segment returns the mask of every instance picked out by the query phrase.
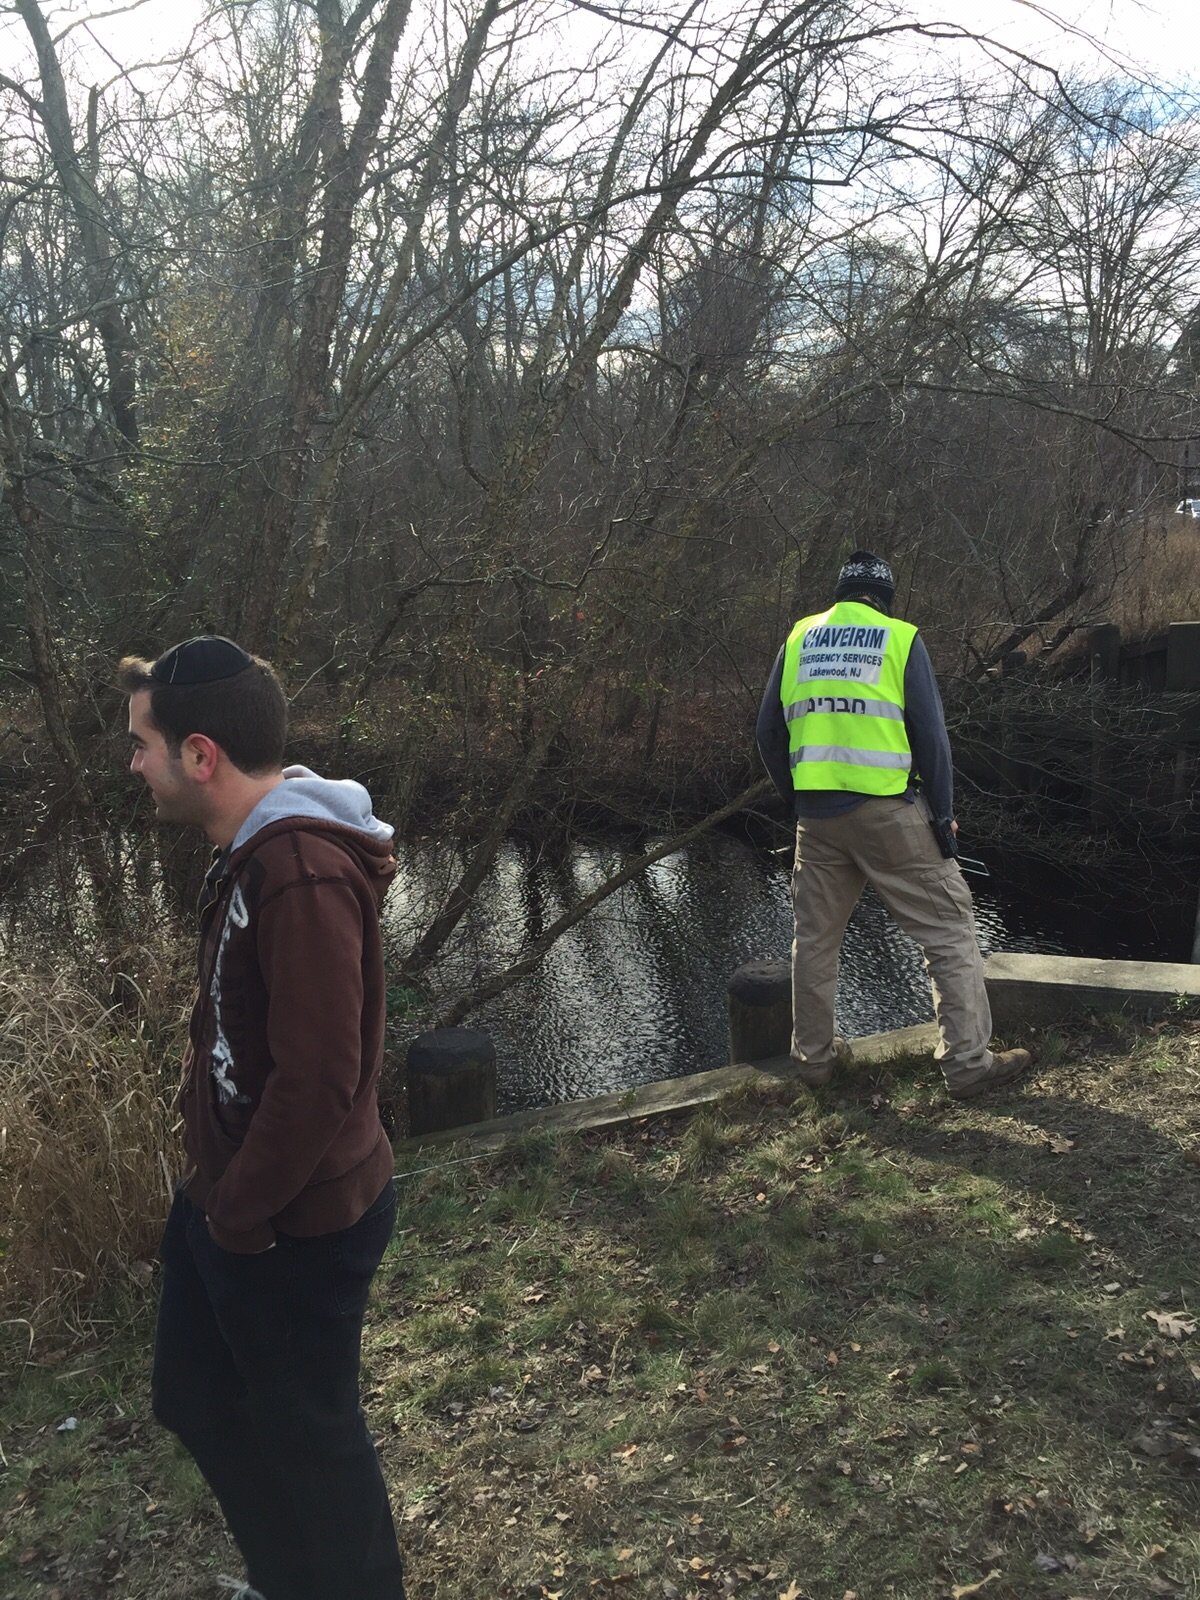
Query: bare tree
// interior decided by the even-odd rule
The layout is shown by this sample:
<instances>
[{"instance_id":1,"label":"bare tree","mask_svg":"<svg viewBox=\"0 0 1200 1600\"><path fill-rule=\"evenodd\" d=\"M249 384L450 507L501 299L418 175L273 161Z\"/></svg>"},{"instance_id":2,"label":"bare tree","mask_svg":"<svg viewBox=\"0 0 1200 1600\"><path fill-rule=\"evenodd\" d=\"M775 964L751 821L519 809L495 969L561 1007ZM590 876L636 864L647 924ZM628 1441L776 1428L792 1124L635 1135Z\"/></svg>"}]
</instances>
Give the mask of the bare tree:
<instances>
[{"instance_id":1,"label":"bare tree","mask_svg":"<svg viewBox=\"0 0 1200 1600\"><path fill-rule=\"evenodd\" d=\"M41 122L56 171L70 205L78 235L90 303L84 310L102 340L107 368L108 398L116 428L131 446L138 442L134 344L123 305L124 289L121 279L123 247L113 231L107 207L97 187L99 160L96 130L97 94L89 99L87 144L82 151L78 146L59 60L39 0L13 0L36 49L42 92L40 101L27 96L29 105Z\"/></svg>"},{"instance_id":2,"label":"bare tree","mask_svg":"<svg viewBox=\"0 0 1200 1600\"><path fill-rule=\"evenodd\" d=\"M461 777L486 747L493 774L464 869L414 941L407 970L428 971L486 879L510 821L588 798L610 750L647 786L667 757L700 795L710 736L742 752L758 687L783 630L853 542L883 542L933 601L942 653L980 676L1020 643L1051 647L1096 616L1135 553L1121 518L1151 495L1196 406L1188 340L1199 298L1188 226L1198 168L1195 122L1127 89L1069 87L1031 61L979 45L982 77L962 83L968 28L918 21L876 0L741 0L718 11L698 3L469 0L455 9L415 0L222 0L169 64L86 84L52 38L39 0L13 0L32 56L0 90L0 387L6 491L0 511L0 661L39 692L58 761L82 796L89 738L112 711L92 685L115 650L210 626L270 649L345 738L393 700L411 709L405 751L422 745L425 705L455 729ZM739 753L684 827L743 783Z\"/></svg>"}]
</instances>

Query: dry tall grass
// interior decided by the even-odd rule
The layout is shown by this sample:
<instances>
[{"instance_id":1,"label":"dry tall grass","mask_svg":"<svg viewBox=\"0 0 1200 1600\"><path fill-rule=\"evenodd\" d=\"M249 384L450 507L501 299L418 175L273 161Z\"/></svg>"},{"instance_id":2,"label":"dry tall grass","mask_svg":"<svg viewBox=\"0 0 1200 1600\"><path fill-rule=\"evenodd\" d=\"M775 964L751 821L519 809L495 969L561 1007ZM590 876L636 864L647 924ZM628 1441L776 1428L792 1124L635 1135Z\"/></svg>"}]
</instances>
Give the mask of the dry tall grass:
<instances>
[{"instance_id":1,"label":"dry tall grass","mask_svg":"<svg viewBox=\"0 0 1200 1600\"><path fill-rule=\"evenodd\" d=\"M114 1007L97 990L108 985L102 968L91 983L80 971L15 971L0 977L0 1317L3 1354L84 1333L108 1289L147 1278L176 1168L172 1104L185 1019L186 987L173 955L138 951L138 1005Z\"/></svg>"},{"instance_id":2,"label":"dry tall grass","mask_svg":"<svg viewBox=\"0 0 1200 1600\"><path fill-rule=\"evenodd\" d=\"M1172 622L1193 620L1200 615L1200 520L1162 511L1132 524L1126 531L1125 549L1126 569L1115 590L1106 611L1107 619L1120 626L1124 640L1141 640L1163 631Z\"/></svg>"}]
</instances>

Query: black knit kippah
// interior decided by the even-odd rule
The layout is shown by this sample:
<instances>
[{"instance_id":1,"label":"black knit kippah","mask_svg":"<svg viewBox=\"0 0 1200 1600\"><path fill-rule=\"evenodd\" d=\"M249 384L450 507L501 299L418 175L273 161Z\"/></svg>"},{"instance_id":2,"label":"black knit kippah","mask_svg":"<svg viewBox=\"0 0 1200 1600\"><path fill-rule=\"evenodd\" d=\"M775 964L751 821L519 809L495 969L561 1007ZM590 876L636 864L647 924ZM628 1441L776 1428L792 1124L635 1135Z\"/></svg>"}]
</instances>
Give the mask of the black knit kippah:
<instances>
[{"instance_id":1,"label":"black knit kippah","mask_svg":"<svg viewBox=\"0 0 1200 1600\"><path fill-rule=\"evenodd\" d=\"M891 567L884 559L866 550L855 550L840 569L834 593L836 598L862 590L879 593L889 598L894 594L895 582Z\"/></svg>"},{"instance_id":2,"label":"black knit kippah","mask_svg":"<svg viewBox=\"0 0 1200 1600\"><path fill-rule=\"evenodd\" d=\"M222 636L197 636L174 646L159 656L150 669L150 678L159 685L191 686L225 680L238 675L254 664L252 657L233 641Z\"/></svg>"}]
</instances>

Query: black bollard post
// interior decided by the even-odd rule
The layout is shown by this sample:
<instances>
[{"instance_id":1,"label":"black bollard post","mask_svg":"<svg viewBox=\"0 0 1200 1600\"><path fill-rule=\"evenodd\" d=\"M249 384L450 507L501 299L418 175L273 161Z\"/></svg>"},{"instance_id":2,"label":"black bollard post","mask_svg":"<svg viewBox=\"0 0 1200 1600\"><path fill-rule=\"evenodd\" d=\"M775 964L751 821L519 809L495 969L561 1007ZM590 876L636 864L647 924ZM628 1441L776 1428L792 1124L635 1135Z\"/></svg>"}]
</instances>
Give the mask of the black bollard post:
<instances>
[{"instance_id":1,"label":"black bollard post","mask_svg":"<svg viewBox=\"0 0 1200 1600\"><path fill-rule=\"evenodd\" d=\"M786 1056L790 1053L792 1025L791 969L789 961L760 959L739 966L728 985L730 1060L733 1065Z\"/></svg>"},{"instance_id":2,"label":"black bollard post","mask_svg":"<svg viewBox=\"0 0 1200 1600\"><path fill-rule=\"evenodd\" d=\"M410 1132L414 1135L432 1133L493 1119L496 1114L496 1055L493 1040L483 1031L465 1028L449 1028L422 1033L412 1042L407 1053L407 1073Z\"/></svg>"}]
</instances>

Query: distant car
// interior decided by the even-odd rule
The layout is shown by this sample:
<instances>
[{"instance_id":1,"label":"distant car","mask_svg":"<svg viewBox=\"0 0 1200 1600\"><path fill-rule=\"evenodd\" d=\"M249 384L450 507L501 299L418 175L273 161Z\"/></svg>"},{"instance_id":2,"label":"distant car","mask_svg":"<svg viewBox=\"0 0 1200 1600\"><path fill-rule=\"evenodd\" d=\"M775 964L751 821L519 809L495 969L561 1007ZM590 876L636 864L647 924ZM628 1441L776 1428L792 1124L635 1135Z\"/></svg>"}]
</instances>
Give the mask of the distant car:
<instances>
[{"instance_id":1,"label":"distant car","mask_svg":"<svg viewBox=\"0 0 1200 1600\"><path fill-rule=\"evenodd\" d=\"M1184 498L1176 508L1176 513L1190 516L1196 519L1200 519L1200 499L1194 498Z\"/></svg>"}]
</instances>

